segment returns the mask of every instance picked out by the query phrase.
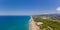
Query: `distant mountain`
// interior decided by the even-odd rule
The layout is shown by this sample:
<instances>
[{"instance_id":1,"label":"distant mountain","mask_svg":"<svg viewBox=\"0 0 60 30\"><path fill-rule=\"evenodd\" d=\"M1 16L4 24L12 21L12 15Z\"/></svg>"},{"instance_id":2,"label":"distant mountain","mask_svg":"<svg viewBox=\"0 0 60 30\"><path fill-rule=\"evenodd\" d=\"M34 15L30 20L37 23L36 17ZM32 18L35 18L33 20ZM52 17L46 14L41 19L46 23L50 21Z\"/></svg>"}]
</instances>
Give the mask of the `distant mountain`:
<instances>
[{"instance_id":1,"label":"distant mountain","mask_svg":"<svg viewBox=\"0 0 60 30\"><path fill-rule=\"evenodd\" d=\"M60 14L54 13L56 14L46 14L36 15L37 16L60 16Z\"/></svg>"},{"instance_id":2,"label":"distant mountain","mask_svg":"<svg viewBox=\"0 0 60 30\"><path fill-rule=\"evenodd\" d=\"M56 13L54 14L48 14L36 15L36 17L49 17L51 19L55 20L57 20L55 19L60 20L60 14Z\"/></svg>"}]
</instances>

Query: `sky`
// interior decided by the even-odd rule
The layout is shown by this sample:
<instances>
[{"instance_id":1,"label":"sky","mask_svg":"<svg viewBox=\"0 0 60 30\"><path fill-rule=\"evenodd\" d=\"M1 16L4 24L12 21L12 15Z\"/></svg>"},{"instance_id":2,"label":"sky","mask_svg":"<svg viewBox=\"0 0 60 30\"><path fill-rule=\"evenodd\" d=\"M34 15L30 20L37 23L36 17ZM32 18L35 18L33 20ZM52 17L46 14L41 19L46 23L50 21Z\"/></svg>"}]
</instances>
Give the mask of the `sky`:
<instances>
[{"instance_id":1,"label":"sky","mask_svg":"<svg viewBox=\"0 0 60 30\"><path fill-rule=\"evenodd\" d=\"M60 0L0 0L0 15L34 15L47 14L56 13L60 13Z\"/></svg>"}]
</instances>

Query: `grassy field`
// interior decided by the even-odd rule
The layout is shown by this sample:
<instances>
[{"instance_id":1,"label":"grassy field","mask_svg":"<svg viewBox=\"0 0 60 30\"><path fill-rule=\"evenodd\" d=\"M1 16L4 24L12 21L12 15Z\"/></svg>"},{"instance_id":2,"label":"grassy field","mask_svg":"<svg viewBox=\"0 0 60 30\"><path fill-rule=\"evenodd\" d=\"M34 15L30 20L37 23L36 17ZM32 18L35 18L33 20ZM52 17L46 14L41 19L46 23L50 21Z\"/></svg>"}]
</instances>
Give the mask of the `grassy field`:
<instances>
[{"instance_id":1,"label":"grassy field","mask_svg":"<svg viewBox=\"0 0 60 30\"><path fill-rule=\"evenodd\" d=\"M52 29L52 30L60 30L60 23L58 22L47 19L43 19L38 17L36 18L33 17L33 18L35 22L43 22L43 24L39 26L41 30L42 29L42 30L46 29L46 30L51 30ZM48 26L50 27L49 29ZM50 28L52 28L50 29Z\"/></svg>"}]
</instances>

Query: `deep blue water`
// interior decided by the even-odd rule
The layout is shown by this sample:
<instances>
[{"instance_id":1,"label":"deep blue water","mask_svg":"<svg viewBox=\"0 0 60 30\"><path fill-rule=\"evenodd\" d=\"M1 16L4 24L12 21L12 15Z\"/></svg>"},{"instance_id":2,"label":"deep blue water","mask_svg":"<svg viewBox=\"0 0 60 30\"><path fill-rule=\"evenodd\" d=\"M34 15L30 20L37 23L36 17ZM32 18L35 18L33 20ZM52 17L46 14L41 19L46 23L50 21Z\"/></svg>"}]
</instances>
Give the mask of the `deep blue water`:
<instances>
[{"instance_id":1,"label":"deep blue water","mask_svg":"<svg viewBox=\"0 0 60 30\"><path fill-rule=\"evenodd\" d=\"M0 16L0 30L29 30L29 22L30 16Z\"/></svg>"}]
</instances>

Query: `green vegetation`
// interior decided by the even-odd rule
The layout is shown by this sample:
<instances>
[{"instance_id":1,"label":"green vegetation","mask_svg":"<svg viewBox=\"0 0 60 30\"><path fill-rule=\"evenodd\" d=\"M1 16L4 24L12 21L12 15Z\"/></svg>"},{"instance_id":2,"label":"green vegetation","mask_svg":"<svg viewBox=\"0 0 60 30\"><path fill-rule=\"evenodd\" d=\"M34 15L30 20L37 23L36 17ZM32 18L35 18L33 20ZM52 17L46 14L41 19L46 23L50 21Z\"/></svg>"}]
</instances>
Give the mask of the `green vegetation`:
<instances>
[{"instance_id":1,"label":"green vegetation","mask_svg":"<svg viewBox=\"0 0 60 30\"><path fill-rule=\"evenodd\" d=\"M44 30L42 29L50 30L48 27L48 26L51 27L52 30L60 30L60 23L58 22L47 19L43 19L39 17L35 18L33 16L34 21L37 22L43 22L43 24L39 26L40 28L40 29Z\"/></svg>"}]
</instances>

